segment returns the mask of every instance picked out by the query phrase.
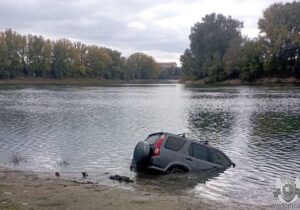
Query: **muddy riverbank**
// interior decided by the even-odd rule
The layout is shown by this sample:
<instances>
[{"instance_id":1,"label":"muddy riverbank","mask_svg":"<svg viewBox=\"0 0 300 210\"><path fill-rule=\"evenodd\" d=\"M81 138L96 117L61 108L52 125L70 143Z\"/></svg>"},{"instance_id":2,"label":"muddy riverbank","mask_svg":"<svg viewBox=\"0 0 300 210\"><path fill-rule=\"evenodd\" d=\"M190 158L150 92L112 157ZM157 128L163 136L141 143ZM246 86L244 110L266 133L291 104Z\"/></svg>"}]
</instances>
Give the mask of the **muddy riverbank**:
<instances>
[{"instance_id":1,"label":"muddy riverbank","mask_svg":"<svg viewBox=\"0 0 300 210\"><path fill-rule=\"evenodd\" d=\"M245 206L231 203L229 204L203 201L195 197L184 195L170 195L166 193L160 193L142 189L140 186L138 190L122 185L106 186L98 183L84 182L75 182L70 180L66 180L54 178L41 177L32 173L24 172L2 172L6 170L1 170L0 175L0 209L32 209L70 209L74 210L78 209L116 209L128 210L141 209L145 210L150 209L163 210L172 209L234 209L258 209L258 206Z\"/></svg>"}]
</instances>

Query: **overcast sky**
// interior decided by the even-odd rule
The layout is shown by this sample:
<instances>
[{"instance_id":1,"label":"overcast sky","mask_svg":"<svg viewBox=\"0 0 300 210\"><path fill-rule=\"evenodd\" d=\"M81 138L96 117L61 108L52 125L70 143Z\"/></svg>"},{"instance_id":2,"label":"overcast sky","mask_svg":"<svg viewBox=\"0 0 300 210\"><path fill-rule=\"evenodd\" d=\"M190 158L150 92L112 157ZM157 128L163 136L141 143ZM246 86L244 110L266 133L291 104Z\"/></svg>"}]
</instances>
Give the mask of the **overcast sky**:
<instances>
[{"instance_id":1,"label":"overcast sky","mask_svg":"<svg viewBox=\"0 0 300 210\"><path fill-rule=\"evenodd\" d=\"M74 41L79 41L89 44L95 44L112 48L121 51L125 57L134 52L143 52L153 56L156 60L161 62L168 61L176 61L179 65L179 57L189 45L189 40L190 28L205 15L214 12L226 15L230 15L234 18L244 22L243 36L256 37L258 34L257 23L262 14L263 10L273 3L278 2L274 0L172 0L1 0L0 5L0 31L10 28L22 34L38 34L50 39L68 38ZM279 2L288 2L287 0L283 0Z\"/></svg>"}]
</instances>

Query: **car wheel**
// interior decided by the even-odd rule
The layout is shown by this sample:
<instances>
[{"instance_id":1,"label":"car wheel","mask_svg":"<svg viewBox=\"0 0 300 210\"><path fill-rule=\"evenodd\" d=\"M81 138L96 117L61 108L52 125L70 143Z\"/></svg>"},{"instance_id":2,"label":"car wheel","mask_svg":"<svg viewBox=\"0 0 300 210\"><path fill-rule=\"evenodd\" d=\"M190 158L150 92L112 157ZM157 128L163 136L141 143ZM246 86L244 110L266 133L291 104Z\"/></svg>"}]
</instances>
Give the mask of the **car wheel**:
<instances>
[{"instance_id":1,"label":"car wheel","mask_svg":"<svg viewBox=\"0 0 300 210\"><path fill-rule=\"evenodd\" d=\"M142 163L141 162L149 157L150 153L150 146L148 142L144 141L140 141L136 146L134 150L133 158L136 164Z\"/></svg>"},{"instance_id":2,"label":"car wheel","mask_svg":"<svg viewBox=\"0 0 300 210\"><path fill-rule=\"evenodd\" d=\"M182 169L178 167L174 167L168 170L168 174L182 174L186 172Z\"/></svg>"}]
</instances>

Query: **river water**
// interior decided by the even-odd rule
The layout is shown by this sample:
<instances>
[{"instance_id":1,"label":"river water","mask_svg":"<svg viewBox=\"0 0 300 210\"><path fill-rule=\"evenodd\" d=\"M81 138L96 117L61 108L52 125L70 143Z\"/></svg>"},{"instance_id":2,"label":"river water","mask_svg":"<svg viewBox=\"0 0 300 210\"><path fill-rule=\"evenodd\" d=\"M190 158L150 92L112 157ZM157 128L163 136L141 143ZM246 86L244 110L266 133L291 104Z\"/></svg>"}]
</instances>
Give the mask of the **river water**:
<instances>
[{"instance_id":1,"label":"river water","mask_svg":"<svg viewBox=\"0 0 300 210\"><path fill-rule=\"evenodd\" d=\"M68 176L81 176L75 172L88 171L91 178L105 182L108 173L126 175L136 179L135 186L148 185L173 191L177 189L181 193L190 193L194 196L213 200L251 204L266 205L272 204L276 200L273 195L276 179L287 177L294 179L300 175L300 87L294 87L190 87L179 84L150 84L148 85L125 85L113 87L0 87L0 164L17 169L51 173L55 171L68 172ZM187 133L187 137L203 140L209 140L210 144L221 149L236 163L236 167L219 173L189 174L182 177L156 176L140 176L128 171L134 147L137 142L144 139L148 134L159 131L178 133ZM24 159L17 165L13 165L12 157L16 154Z\"/></svg>"}]
</instances>

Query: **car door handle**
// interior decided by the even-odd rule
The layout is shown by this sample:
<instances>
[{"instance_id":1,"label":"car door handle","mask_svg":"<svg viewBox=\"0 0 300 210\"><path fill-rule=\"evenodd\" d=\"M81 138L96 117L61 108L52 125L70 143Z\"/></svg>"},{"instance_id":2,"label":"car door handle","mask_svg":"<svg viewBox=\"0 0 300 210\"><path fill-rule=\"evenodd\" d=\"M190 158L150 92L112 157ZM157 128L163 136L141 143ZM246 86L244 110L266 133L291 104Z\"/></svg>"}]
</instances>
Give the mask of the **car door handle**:
<instances>
[{"instance_id":1,"label":"car door handle","mask_svg":"<svg viewBox=\"0 0 300 210\"><path fill-rule=\"evenodd\" d=\"M193 161L193 159L188 157L186 157L186 160Z\"/></svg>"}]
</instances>

